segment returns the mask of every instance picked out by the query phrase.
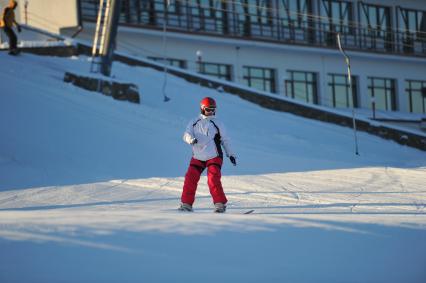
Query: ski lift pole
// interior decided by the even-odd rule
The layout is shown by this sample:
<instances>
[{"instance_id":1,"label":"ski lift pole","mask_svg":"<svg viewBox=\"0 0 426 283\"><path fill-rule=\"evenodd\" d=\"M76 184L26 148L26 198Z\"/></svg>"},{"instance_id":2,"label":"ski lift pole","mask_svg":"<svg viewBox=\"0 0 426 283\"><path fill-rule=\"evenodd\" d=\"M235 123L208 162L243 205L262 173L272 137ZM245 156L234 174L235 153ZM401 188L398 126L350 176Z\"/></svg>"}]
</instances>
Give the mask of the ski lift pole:
<instances>
[{"instance_id":1,"label":"ski lift pole","mask_svg":"<svg viewBox=\"0 0 426 283\"><path fill-rule=\"evenodd\" d=\"M358 145L357 130L355 116L354 103L352 85L351 69L350 64L350 59L343 48L341 42L341 38L340 33L337 33L337 41L340 52L341 52L345 59L345 62L347 66L348 79L349 87L349 91L351 95L352 99L352 118L354 135L355 151L355 155L359 155Z\"/></svg>"},{"instance_id":2,"label":"ski lift pole","mask_svg":"<svg viewBox=\"0 0 426 283\"><path fill-rule=\"evenodd\" d=\"M106 7L107 11L105 12L107 17L107 21L103 28L101 40L101 48L100 52L101 58L101 67L100 72L105 76L110 76L111 72L114 52L117 44L116 40L119 20L120 14L121 0L108 0L111 2Z\"/></svg>"},{"instance_id":3,"label":"ski lift pole","mask_svg":"<svg viewBox=\"0 0 426 283\"><path fill-rule=\"evenodd\" d=\"M166 8L164 12L163 27L163 51L164 77L162 89L163 97L163 101L166 102L170 100L166 93L167 79L168 68L167 67L167 53L166 55L167 49L167 40L166 36L167 26L167 20L170 1L168 0L166 2Z\"/></svg>"}]
</instances>

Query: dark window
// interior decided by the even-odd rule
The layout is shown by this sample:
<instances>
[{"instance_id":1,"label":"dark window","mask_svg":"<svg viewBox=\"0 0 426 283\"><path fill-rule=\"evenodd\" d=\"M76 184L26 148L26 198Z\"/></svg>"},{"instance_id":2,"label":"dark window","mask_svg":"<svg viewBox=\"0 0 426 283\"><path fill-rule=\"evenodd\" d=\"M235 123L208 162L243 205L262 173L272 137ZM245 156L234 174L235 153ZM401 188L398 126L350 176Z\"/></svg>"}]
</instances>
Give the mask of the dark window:
<instances>
[{"instance_id":1,"label":"dark window","mask_svg":"<svg viewBox=\"0 0 426 283\"><path fill-rule=\"evenodd\" d=\"M421 81L407 80L406 83L406 91L408 102L409 102L410 112L417 113L426 113L426 81Z\"/></svg>"},{"instance_id":2,"label":"dark window","mask_svg":"<svg viewBox=\"0 0 426 283\"><path fill-rule=\"evenodd\" d=\"M139 13L143 23L151 25L153 25L157 24L157 16L156 7L154 2L150 0L141 0ZM122 5L124 5L125 4L123 3L127 1L123 1ZM161 14L163 14L162 11ZM160 17L163 18L163 16Z\"/></svg>"},{"instance_id":3,"label":"dark window","mask_svg":"<svg viewBox=\"0 0 426 283\"><path fill-rule=\"evenodd\" d=\"M368 80L368 87L369 95L375 103L375 108L379 110L396 111L396 100L395 83L394 79L381 78L377 78L369 77Z\"/></svg>"},{"instance_id":4,"label":"dark window","mask_svg":"<svg viewBox=\"0 0 426 283\"><path fill-rule=\"evenodd\" d=\"M243 66L243 79L246 85L263 91L275 93L276 92L275 85L275 69L263 68Z\"/></svg>"},{"instance_id":5,"label":"dark window","mask_svg":"<svg viewBox=\"0 0 426 283\"><path fill-rule=\"evenodd\" d=\"M363 43L367 48L393 50L393 36L392 29L390 8L383 6L367 4L360 2L360 4L361 32Z\"/></svg>"},{"instance_id":6,"label":"dark window","mask_svg":"<svg viewBox=\"0 0 426 283\"><path fill-rule=\"evenodd\" d=\"M202 62L198 62L198 71L203 74L219 78L220 79L224 79L230 81L232 80L231 73L231 65L223 64L210 63Z\"/></svg>"},{"instance_id":7,"label":"dark window","mask_svg":"<svg viewBox=\"0 0 426 283\"><path fill-rule=\"evenodd\" d=\"M342 1L338 0L322 0L321 11L321 15L326 15L327 19L327 24L324 25L324 30L328 31L332 33L339 32L346 34L350 33L350 34L354 33L354 29L352 28L353 24L353 7L351 2ZM322 21L325 22L325 20Z\"/></svg>"},{"instance_id":8,"label":"dark window","mask_svg":"<svg viewBox=\"0 0 426 283\"><path fill-rule=\"evenodd\" d=\"M311 16L313 13L313 9L312 0L278 0L278 30L279 38L296 42L311 43L315 42L316 38L316 29L315 18Z\"/></svg>"},{"instance_id":9,"label":"dark window","mask_svg":"<svg viewBox=\"0 0 426 283\"><path fill-rule=\"evenodd\" d=\"M310 0L279 0L279 11L281 18L282 16L281 23L285 26L289 26L302 28L307 26L308 18L309 14L312 13L312 4Z\"/></svg>"},{"instance_id":10,"label":"dark window","mask_svg":"<svg viewBox=\"0 0 426 283\"><path fill-rule=\"evenodd\" d=\"M299 100L310 103L318 104L317 87L317 74L312 72L288 71L288 78L285 82L286 90L286 95Z\"/></svg>"},{"instance_id":11,"label":"dark window","mask_svg":"<svg viewBox=\"0 0 426 283\"><path fill-rule=\"evenodd\" d=\"M400 10L400 14L402 21L400 21L400 27L404 32L409 33L413 36L425 39L426 27L426 11L414 10L401 8Z\"/></svg>"},{"instance_id":12,"label":"dark window","mask_svg":"<svg viewBox=\"0 0 426 283\"><path fill-rule=\"evenodd\" d=\"M220 0L189 0L186 7L190 15L188 24L192 27L193 30L200 31L206 31L224 33L228 32L227 22L227 18L226 3Z\"/></svg>"},{"instance_id":13,"label":"dark window","mask_svg":"<svg viewBox=\"0 0 426 283\"><path fill-rule=\"evenodd\" d=\"M262 0L246 1L242 0L243 5L247 5L246 12L247 10L250 16L250 21L252 24L265 25L272 25L272 1L270 0Z\"/></svg>"},{"instance_id":14,"label":"dark window","mask_svg":"<svg viewBox=\"0 0 426 283\"><path fill-rule=\"evenodd\" d=\"M239 1L234 1L232 2L233 8L234 13L233 16L236 20L236 29L238 34L244 36L251 36L251 19L249 1L247 0L243 0Z\"/></svg>"},{"instance_id":15,"label":"dark window","mask_svg":"<svg viewBox=\"0 0 426 283\"><path fill-rule=\"evenodd\" d=\"M350 88L347 75L329 74L329 84L328 82L329 90L329 95L328 99L327 104L333 107L340 108L352 108L353 104L355 108L358 106L357 101L357 82L354 76L351 77L352 87L352 93L350 93Z\"/></svg>"},{"instance_id":16,"label":"dark window","mask_svg":"<svg viewBox=\"0 0 426 283\"><path fill-rule=\"evenodd\" d=\"M254 36L272 36L273 30L272 28L273 24L273 15L272 0L265 0L245 1L243 0L245 7L241 10L242 14L239 15L240 23L240 29L243 31L248 32L249 35Z\"/></svg>"},{"instance_id":17,"label":"dark window","mask_svg":"<svg viewBox=\"0 0 426 283\"><path fill-rule=\"evenodd\" d=\"M399 30L400 28L399 36L401 36L402 44L404 52L412 53L415 48L415 42L418 41L422 42L426 42L426 11L414 10L401 8L397 8L398 12L399 10L398 16Z\"/></svg>"},{"instance_id":18,"label":"dark window","mask_svg":"<svg viewBox=\"0 0 426 283\"><path fill-rule=\"evenodd\" d=\"M165 59L167 60L165 60L167 64L173 66L185 69L186 67L186 61L184 60L168 58ZM148 57L148 59L153 60L160 63L164 63L164 58L158 57Z\"/></svg>"}]
</instances>

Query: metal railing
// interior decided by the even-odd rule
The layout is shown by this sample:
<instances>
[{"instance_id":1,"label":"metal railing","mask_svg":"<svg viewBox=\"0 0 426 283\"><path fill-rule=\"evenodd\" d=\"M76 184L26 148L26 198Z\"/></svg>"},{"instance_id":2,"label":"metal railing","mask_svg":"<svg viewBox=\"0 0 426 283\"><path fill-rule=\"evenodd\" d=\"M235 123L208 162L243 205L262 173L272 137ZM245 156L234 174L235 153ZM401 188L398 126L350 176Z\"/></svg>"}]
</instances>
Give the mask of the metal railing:
<instances>
[{"instance_id":1,"label":"metal railing","mask_svg":"<svg viewBox=\"0 0 426 283\"><path fill-rule=\"evenodd\" d=\"M189 4L186 0L173 3L166 10L165 1L143 1L134 7L129 5L136 1L123 0L120 23L138 27L160 29L165 21L169 30L192 33L207 34L219 36L250 39L263 41L324 47L337 47L336 35L338 31L341 35L343 43L347 49L391 54L412 55L426 57L426 34L422 35L416 32L399 29L389 29L385 30L369 27L360 23L341 24L337 25L331 23L326 18L309 14L306 21L287 18L283 10L270 13L268 17L234 10L231 4L226 10L220 8L202 7ZM82 0L82 15L84 21L96 21L96 17L99 1L87 0Z\"/></svg>"}]
</instances>

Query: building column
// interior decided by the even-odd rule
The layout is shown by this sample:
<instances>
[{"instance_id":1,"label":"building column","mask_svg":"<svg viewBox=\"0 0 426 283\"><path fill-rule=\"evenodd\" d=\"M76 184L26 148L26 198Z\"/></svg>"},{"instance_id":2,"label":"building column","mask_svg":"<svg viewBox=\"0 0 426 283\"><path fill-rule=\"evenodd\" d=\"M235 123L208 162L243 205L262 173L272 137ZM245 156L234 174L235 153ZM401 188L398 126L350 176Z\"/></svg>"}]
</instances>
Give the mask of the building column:
<instances>
[{"instance_id":1,"label":"building column","mask_svg":"<svg viewBox=\"0 0 426 283\"><path fill-rule=\"evenodd\" d=\"M326 59L324 55L321 55L321 72L317 72L317 81L318 79L317 87L318 87L317 91L318 99L318 103L319 105L332 107L327 101L328 95L327 90L328 78L328 74L326 70L325 63L326 65Z\"/></svg>"},{"instance_id":2,"label":"building column","mask_svg":"<svg viewBox=\"0 0 426 283\"><path fill-rule=\"evenodd\" d=\"M405 87L406 84L405 79L401 78L398 78L396 82L396 87L395 92L396 90L396 96L397 110L403 112L410 112L409 106L408 103L408 99L406 96Z\"/></svg>"},{"instance_id":3,"label":"building column","mask_svg":"<svg viewBox=\"0 0 426 283\"><path fill-rule=\"evenodd\" d=\"M235 58L233 71L234 81L236 83L242 84L241 73L242 72L240 64L240 57L241 47L239 46L235 46Z\"/></svg>"},{"instance_id":4,"label":"building column","mask_svg":"<svg viewBox=\"0 0 426 283\"><path fill-rule=\"evenodd\" d=\"M371 98L368 92L368 81L367 76L363 75L360 75L358 78L358 83L359 83L358 87L359 97L358 95L359 100L358 103L360 108L364 108L369 109L373 108L371 106L372 103Z\"/></svg>"}]
</instances>

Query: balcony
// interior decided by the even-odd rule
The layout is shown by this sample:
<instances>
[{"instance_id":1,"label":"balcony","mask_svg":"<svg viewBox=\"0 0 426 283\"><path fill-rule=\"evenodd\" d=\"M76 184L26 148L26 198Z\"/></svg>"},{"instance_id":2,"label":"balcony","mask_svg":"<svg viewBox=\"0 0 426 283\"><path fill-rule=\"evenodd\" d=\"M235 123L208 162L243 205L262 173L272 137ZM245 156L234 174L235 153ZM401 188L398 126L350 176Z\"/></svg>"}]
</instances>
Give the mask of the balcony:
<instances>
[{"instance_id":1,"label":"balcony","mask_svg":"<svg viewBox=\"0 0 426 283\"><path fill-rule=\"evenodd\" d=\"M219 8L205 7L189 3L185 1L176 1L166 9L165 1L123 1L120 24L136 27L161 30L165 20L169 31L232 38L237 38L286 44L310 46L328 48L336 48L336 35L338 31L342 36L344 46L350 50L378 53L426 57L426 33L397 29L370 26L356 22L336 24L324 17L306 14L289 17L289 13L280 13L283 11L270 9L269 12L255 13L248 9L238 10L234 4L226 4L224 0ZM82 0L82 16L85 21L96 21L98 6L98 1Z\"/></svg>"}]
</instances>

